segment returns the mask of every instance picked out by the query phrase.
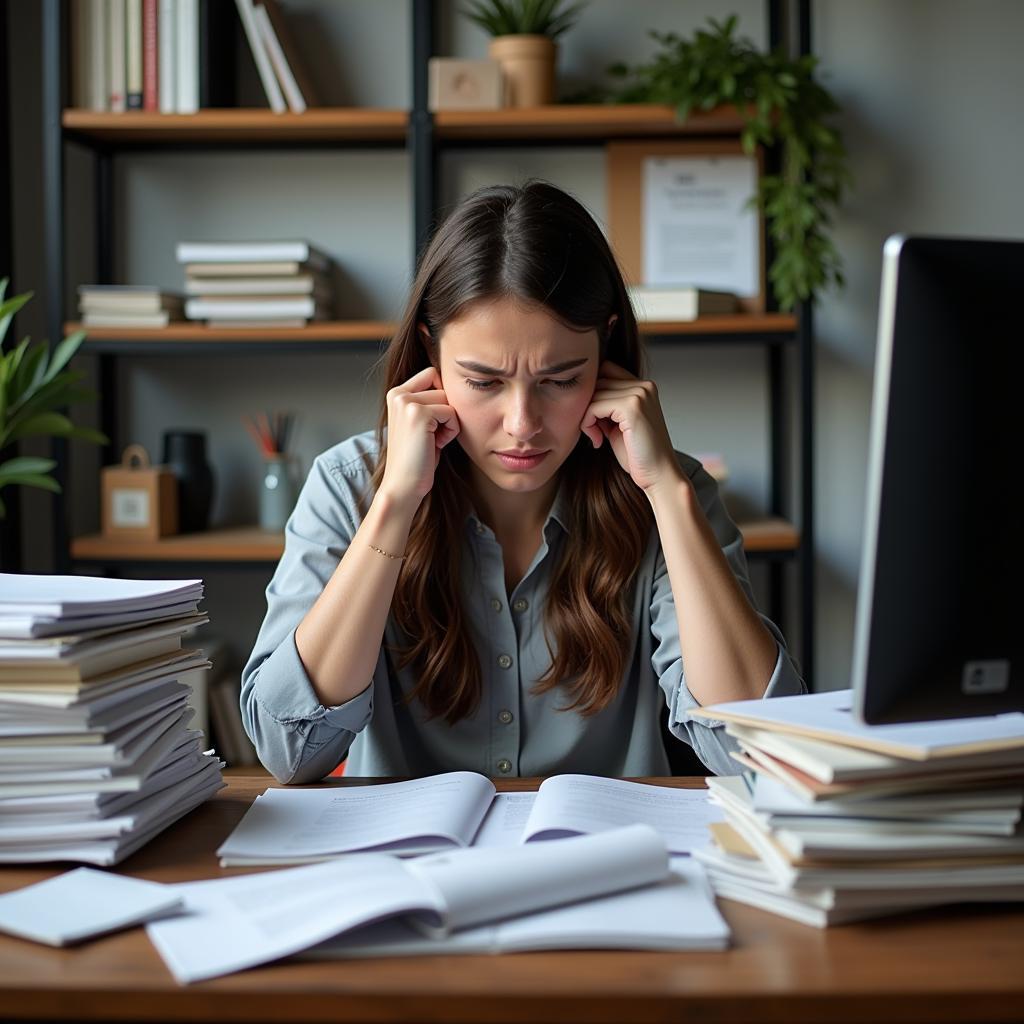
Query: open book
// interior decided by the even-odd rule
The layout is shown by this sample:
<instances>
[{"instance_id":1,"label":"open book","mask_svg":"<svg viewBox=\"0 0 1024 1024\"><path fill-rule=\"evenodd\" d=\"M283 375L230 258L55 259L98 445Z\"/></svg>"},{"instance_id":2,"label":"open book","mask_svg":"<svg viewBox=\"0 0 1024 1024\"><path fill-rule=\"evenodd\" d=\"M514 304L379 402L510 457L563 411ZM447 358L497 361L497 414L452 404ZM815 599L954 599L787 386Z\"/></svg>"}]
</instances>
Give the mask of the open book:
<instances>
[{"instance_id":1,"label":"open book","mask_svg":"<svg viewBox=\"0 0 1024 1024\"><path fill-rule=\"evenodd\" d=\"M223 866L309 863L356 851L381 851L405 856L466 846L506 847L534 841L600 832L631 824L648 824L661 835L671 853L683 853L706 842L708 823L722 820L722 812L708 803L706 791L677 789L582 775L559 775L543 781L537 793L497 793L492 781L473 772L455 772L411 781L381 785L316 789L268 789L255 802L218 852Z\"/></svg>"},{"instance_id":2,"label":"open book","mask_svg":"<svg viewBox=\"0 0 1024 1024\"><path fill-rule=\"evenodd\" d=\"M514 849L453 850L409 861L380 854L355 855L318 864L233 878L187 883L172 887L184 898L184 915L151 923L147 933L180 983L213 977L300 952L342 933L397 917L434 940L486 924L654 885L669 878L669 861L663 840L650 827L633 826L593 835ZM711 948L719 948L726 934L721 924L710 939ZM686 920L677 922L678 932L685 932Z\"/></svg>"}]
</instances>

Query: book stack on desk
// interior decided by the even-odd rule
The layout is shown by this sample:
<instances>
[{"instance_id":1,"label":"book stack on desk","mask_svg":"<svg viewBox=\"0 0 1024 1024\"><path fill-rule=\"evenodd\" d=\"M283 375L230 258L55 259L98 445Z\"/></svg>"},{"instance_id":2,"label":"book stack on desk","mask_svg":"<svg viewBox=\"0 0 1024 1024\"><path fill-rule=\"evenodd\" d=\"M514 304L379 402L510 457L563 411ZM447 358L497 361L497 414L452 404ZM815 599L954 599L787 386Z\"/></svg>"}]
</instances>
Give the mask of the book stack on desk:
<instances>
[{"instance_id":1,"label":"book stack on desk","mask_svg":"<svg viewBox=\"0 0 1024 1024\"><path fill-rule=\"evenodd\" d=\"M185 267L186 315L189 320L200 320L213 327L302 327L310 321L326 319L330 314L332 299L330 280L331 259L306 241L272 241L268 242L181 242L176 249L176 260Z\"/></svg>"},{"instance_id":2,"label":"book stack on desk","mask_svg":"<svg viewBox=\"0 0 1024 1024\"><path fill-rule=\"evenodd\" d=\"M742 776L708 779L713 798L724 810L728 821L709 825L715 845L696 851L717 894L820 927L934 905L967 902L1024 900L1024 716L1017 714L944 722L864 727L852 718L850 690L761 701L743 701L698 710L694 715L724 722L740 748L732 755L748 772Z\"/></svg>"},{"instance_id":3,"label":"book stack on desk","mask_svg":"<svg viewBox=\"0 0 1024 1024\"><path fill-rule=\"evenodd\" d=\"M0 574L0 863L75 861L106 865L118 862L222 787L220 760L202 749L202 733L188 728L190 688L180 678L196 669L210 667L202 651L183 648L183 636L209 619L197 608L203 589L201 581L152 581Z\"/></svg>"}]
</instances>

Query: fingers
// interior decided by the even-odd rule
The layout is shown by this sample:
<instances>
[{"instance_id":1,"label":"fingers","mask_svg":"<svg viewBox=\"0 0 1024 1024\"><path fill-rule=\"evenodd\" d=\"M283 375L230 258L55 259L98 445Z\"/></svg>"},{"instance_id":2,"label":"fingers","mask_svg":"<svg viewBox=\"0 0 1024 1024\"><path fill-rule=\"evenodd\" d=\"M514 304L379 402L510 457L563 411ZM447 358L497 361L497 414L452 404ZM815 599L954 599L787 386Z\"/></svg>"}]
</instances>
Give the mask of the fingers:
<instances>
[{"instance_id":1,"label":"fingers","mask_svg":"<svg viewBox=\"0 0 1024 1024\"><path fill-rule=\"evenodd\" d=\"M433 366L428 366L414 375L405 382L391 389L388 394L411 394L430 389L442 389L442 383L439 371Z\"/></svg>"}]
</instances>

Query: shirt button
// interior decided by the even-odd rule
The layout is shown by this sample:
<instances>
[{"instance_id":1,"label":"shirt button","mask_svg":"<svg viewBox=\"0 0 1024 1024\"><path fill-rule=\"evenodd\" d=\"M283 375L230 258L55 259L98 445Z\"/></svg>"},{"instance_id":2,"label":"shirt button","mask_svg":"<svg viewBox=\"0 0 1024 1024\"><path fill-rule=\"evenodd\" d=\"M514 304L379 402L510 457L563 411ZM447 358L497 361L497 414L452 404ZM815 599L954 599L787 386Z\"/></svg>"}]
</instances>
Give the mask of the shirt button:
<instances>
[{"instance_id":1,"label":"shirt button","mask_svg":"<svg viewBox=\"0 0 1024 1024\"><path fill-rule=\"evenodd\" d=\"M513 713L507 709L503 709L498 714L498 721L503 724L510 724L514 718Z\"/></svg>"},{"instance_id":2,"label":"shirt button","mask_svg":"<svg viewBox=\"0 0 1024 1024\"><path fill-rule=\"evenodd\" d=\"M509 669L512 665L512 658L506 654L502 654L497 660L498 665L503 669Z\"/></svg>"},{"instance_id":3,"label":"shirt button","mask_svg":"<svg viewBox=\"0 0 1024 1024\"><path fill-rule=\"evenodd\" d=\"M521 598L515 601L513 605L514 612L525 612L529 606L528 600Z\"/></svg>"},{"instance_id":4,"label":"shirt button","mask_svg":"<svg viewBox=\"0 0 1024 1024\"><path fill-rule=\"evenodd\" d=\"M493 611L498 612L502 611L502 604L500 600L496 599L492 599L490 603Z\"/></svg>"},{"instance_id":5,"label":"shirt button","mask_svg":"<svg viewBox=\"0 0 1024 1024\"><path fill-rule=\"evenodd\" d=\"M507 759L502 759L497 762L497 767L500 773L507 774L512 770L512 763Z\"/></svg>"}]
</instances>

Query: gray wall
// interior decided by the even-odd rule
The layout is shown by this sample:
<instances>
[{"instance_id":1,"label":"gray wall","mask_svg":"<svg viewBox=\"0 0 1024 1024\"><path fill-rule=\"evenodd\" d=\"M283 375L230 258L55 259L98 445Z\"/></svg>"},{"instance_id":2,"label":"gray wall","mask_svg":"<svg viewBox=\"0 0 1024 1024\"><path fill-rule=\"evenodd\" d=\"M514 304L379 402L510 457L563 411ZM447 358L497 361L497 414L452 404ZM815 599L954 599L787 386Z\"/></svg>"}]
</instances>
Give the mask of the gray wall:
<instances>
[{"instance_id":1,"label":"gray wall","mask_svg":"<svg viewBox=\"0 0 1024 1024\"><path fill-rule=\"evenodd\" d=\"M1011 105L1022 94L1022 73L1010 45L1024 36L1024 6L1010 0L961 3L819 1L814 4L815 42L827 80L846 107L843 122L858 185L836 228L850 283L843 295L825 295L818 313L817 486L820 585L817 684L834 688L847 681L861 526L861 506L881 241L895 229L1024 235L1020 205L1010 177L1022 165L1021 136ZM181 275L172 255L175 240L221 237L306 236L332 253L340 265L341 316L394 317L413 271L409 163L401 151L336 151L120 155L117 161L117 273L121 281L181 288ZM206 429L219 485L213 519L226 524L255 518L259 459L239 421L240 413L274 406L299 412L296 448L302 470L328 444L376 421L376 390L370 353L309 356L131 358L121 369L123 441L140 441L158 455L161 431L174 426ZM762 511L767 499L764 352L756 348L661 348L652 352L652 369L665 397L669 425L678 448L723 451L733 470L727 496L736 510ZM290 23L325 102L401 108L410 104L408 4L403 0L287 0ZM736 10L743 34L765 43L764 4L648 0L635 4L592 0L578 26L565 37L560 63L560 86L568 92L597 79L612 60L640 61L653 50L647 29L690 31L710 16ZM38 7L9 4L12 46L14 146L16 285L21 290L43 286L38 165ZM449 152L442 161L443 201L449 204L477 184L541 175L571 190L603 221L605 180L602 150L598 147ZM242 655L260 619L265 572L249 569L207 572L209 607L215 622ZM69 147L69 288L90 278L89 161ZM486 36L442 3L440 53L475 58L486 53ZM75 530L97 527L94 455L74 448ZM45 497L29 496L28 570L48 569ZM253 70L242 66L242 101L260 102ZM44 333L41 301L19 326L22 333Z\"/></svg>"}]
</instances>

